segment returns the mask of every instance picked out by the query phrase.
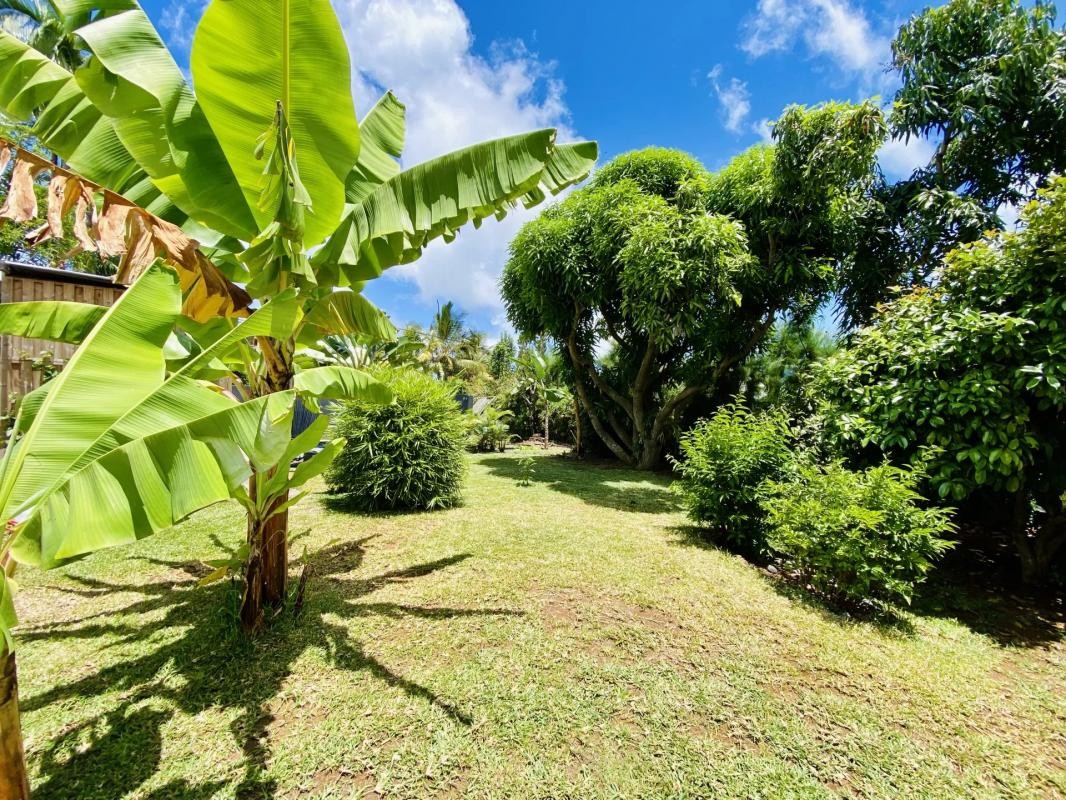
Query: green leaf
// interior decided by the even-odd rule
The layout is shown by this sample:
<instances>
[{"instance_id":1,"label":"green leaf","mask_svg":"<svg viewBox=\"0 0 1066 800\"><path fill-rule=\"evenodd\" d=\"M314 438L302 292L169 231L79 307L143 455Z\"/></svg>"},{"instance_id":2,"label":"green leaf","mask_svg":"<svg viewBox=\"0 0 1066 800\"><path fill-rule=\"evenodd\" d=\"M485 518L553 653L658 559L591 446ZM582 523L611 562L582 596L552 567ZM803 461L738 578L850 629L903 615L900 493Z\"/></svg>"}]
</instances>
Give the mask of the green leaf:
<instances>
[{"instance_id":1,"label":"green leaf","mask_svg":"<svg viewBox=\"0 0 1066 800\"><path fill-rule=\"evenodd\" d=\"M391 92L387 92L374 106L360 124L360 151L358 160L346 180L346 199L348 203L358 203L366 197L379 185L401 171L397 159L401 157L405 136L405 107Z\"/></svg>"},{"instance_id":2,"label":"green leaf","mask_svg":"<svg viewBox=\"0 0 1066 800\"><path fill-rule=\"evenodd\" d=\"M281 448L287 443L295 392L285 391L242 403L233 403L221 410L129 442L70 474L32 510L22 523L11 549L17 559L47 569L102 548L129 543L168 527L207 506L230 498L249 479L256 458L281 452L276 444L268 444L281 431Z\"/></svg>"},{"instance_id":3,"label":"green leaf","mask_svg":"<svg viewBox=\"0 0 1066 800\"><path fill-rule=\"evenodd\" d=\"M27 432L5 455L0 480L0 507L3 519L13 518L68 469L81 454L122 416L164 381L163 347L181 308L181 294L176 272L158 263L149 268L106 313L58 375ZM122 365L122 380L116 380L116 367Z\"/></svg>"},{"instance_id":4,"label":"green leaf","mask_svg":"<svg viewBox=\"0 0 1066 800\"><path fill-rule=\"evenodd\" d=\"M183 75L145 13L136 2L128 2L127 9L103 15L77 31L95 57L75 74L79 85L95 106L112 120L119 140L160 190L183 211L205 225L241 239L251 239L258 230L250 207L209 123Z\"/></svg>"},{"instance_id":5,"label":"green leaf","mask_svg":"<svg viewBox=\"0 0 1066 800\"><path fill-rule=\"evenodd\" d=\"M350 63L343 33L329 0L214 0L204 13L192 45L191 66L199 101L261 229L273 218L273 210L258 209L263 165L256 159L257 139L272 124L278 102L282 104L292 132L301 179L314 204L306 219L304 242L314 245L334 229L343 209L345 180L359 156L359 134L350 87Z\"/></svg>"},{"instance_id":6,"label":"green leaf","mask_svg":"<svg viewBox=\"0 0 1066 800\"><path fill-rule=\"evenodd\" d=\"M356 336L369 341L393 341L396 337L396 330L386 314L360 293L349 290L338 290L315 302L308 310L305 320L306 326L300 337L300 341L311 344L329 335Z\"/></svg>"},{"instance_id":7,"label":"green leaf","mask_svg":"<svg viewBox=\"0 0 1066 800\"><path fill-rule=\"evenodd\" d=\"M182 222L168 211L169 203L148 179L118 137L113 125L88 99L72 74L12 35L0 30L0 109L15 119L28 120L36 113L34 133L43 144L62 157L70 168L79 174L176 223Z\"/></svg>"},{"instance_id":8,"label":"green leaf","mask_svg":"<svg viewBox=\"0 0 1066 800\"><path fill-rule=\"evenodd\" d=\"M387 386L366 372L342 366L327 366L305 370L297 373L294 379L294 386L297 391L322 399L356 399L374 403L389 404L393 399L393 393Z\"/></svg>"},{"instance_id":9,"label":"green leaf","mask_svg":"<svg viewBox=\"0 0 1066 800\"><path fill-rule=\"evenodd\" d=\"M18 624L18 620L13 601L14 589L13 583L4 570L0 568L0 653L14 651L14 642L11 630Z\"/></svg>"},{"instance_id":10,"label":"green leaf","mask_svg":"<svg viewBox=\"0 0 1066 800\"><path fill-rule=\"evenodd\" d=\"M103 316L107 309L97 305L64 301L31 301L27 302L0 304L0 334L76 344L81 342Z\"/></svg>"},{"instance_id":11,"label":"green leaf","mask_svg":"<svg viewBox=\"0 0 1066 800\"><path fill-rule=\"evenodd\" d=\"M389 267L415 261L429 241L439 237L451 242L460 227L472 222L476 228L487 216L501 218L521 200L528 208L546 198L545 191L554 194L588 176L596 158L597 145L593 142L555 147L555 130L547 129L486 142L441 156L395 175L357 203L348 206L342 222L311 261L319 270L339 269L351 284L376 277Z\"/></svg>"},{"instance_id":12,"label":"green leaf","mask_svg":"<svg viewBox=\"0 0 1066 800\"><path fill-rule=\"evenodd\" d=\"M319 452L296 466L288 483L288 489L297 488L304 485L307 481L323 473L330 465L334 459L343 449L346 442L345 438L339 438L330 442Z\"/></svg>"}]
</instances>

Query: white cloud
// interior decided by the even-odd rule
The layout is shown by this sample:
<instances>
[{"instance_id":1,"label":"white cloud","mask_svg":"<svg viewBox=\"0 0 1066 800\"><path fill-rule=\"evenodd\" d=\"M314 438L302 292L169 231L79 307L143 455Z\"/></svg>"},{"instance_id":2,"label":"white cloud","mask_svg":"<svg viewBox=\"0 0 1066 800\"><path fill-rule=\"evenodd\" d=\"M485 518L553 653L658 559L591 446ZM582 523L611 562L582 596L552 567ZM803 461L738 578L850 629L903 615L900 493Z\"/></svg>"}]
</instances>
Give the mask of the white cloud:
<instances>
[{"instance_id":1,"label":"white cloud","mask_svg":"<svg viewBox=\"0 0 1066 800\"><path fill-rule=\"evenodd\" d=\"M912 137L908 140L900 139L889 139L881 148L878 153L878 160L883 170L889 177L896 178L908 177L915 169L927 165L935 152L935 144L926 139Z\"/></svg>"},{"instance_id":2,"label":"white cloud","mask_svg":"<svg viewBox=\"0 0 1066 800\"><path fill-rule=\"evenodd\" d=\"M768 118L762 118L752 125L753 132L759 135L761 143L768 144L772 144L773 140L772 129L773 121Z\"/></svg>"},{"instance_id":3,"label":"white cloud","mask_svg":"<svg viewBox=\"0 0 1066 800\"><path fill-rule=\"evenodd\" d=\"M179 50L187 50L191 45L195 29L210 0L171 0L161 11L160 24L168 44L173 48Z\"/></svg>"},{"instance_id":4,"label":"white cloud","mask_svg":"<svg viewBox=\"0 0 1066 800\"><path fill-rule=\"evenodd\" d=\"M750 55L757 58L775 51L789 51L802 41L811 55L830 59L840 68L872 82L890 56L890 39L876 31L861 9L852 7L847 0L759 0L757 9L745 26L745 38L740 47Z\"/></svg>"},{"instance_id":5,"label":"white cloud","mask_svg":"<svg viewBox=\"0 0 1066 800\"><path fill-rule=\"evenodd\" d=\"M545 127L558 127L560 141L577 138L569 128L562 82L554 77L553 65L541 61L520 43L494 45L487 59L473 53L469 22L454 0L334 0L353 57L353 85L358 111L363 114L385 89L392 89L407 107L407 143L403 158L405 167L483 140ZM411 281L418 287L420 301L429 306L452 299L463 309L482 309L501 319L502 304L497 283L507 256L507 245L522 223L539 212L514 209L502 223L489 220L478 230L464 229L454 243L432 242L418 263L392 269L385 276Z\"/></svg>"},{"instance_id":6,"label":"white cloud","mask_svg":"<svg viewBox=\"0 0 1066 800\"><path fill-rule=\"evenodd\" d=\"M1020 206L1009 203L1005 203L998 206L997 213L999 217L1008 231L1018 230L1021 212Z\"/></svg>"},{"instance_id":7,"label":"white cloud","mask_svg":"<svg viewBox=\"0 0 1066 800\"><path fill-rule=\"evenodd\" d=\"M727 130L739 134L744 129L747 118L751 110L750 93L745 82L733 77L726 83L722 83L722 65L718 64L707 74L722 110L723 124Z\"/></svg>"}]
</instances>

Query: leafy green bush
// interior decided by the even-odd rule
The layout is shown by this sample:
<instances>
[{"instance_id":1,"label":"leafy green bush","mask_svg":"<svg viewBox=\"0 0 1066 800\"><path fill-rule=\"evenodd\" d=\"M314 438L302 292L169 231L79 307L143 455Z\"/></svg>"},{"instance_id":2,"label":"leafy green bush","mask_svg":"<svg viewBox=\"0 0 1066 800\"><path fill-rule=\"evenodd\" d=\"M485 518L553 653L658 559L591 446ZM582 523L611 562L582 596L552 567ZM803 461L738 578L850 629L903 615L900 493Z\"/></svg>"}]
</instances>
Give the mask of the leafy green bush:
<instances>
[{"instance_id":1,"label":"leafy green bush","mask_svg":"<svg viewBox=\"0 0 1066 800\"><path fill-rule=\"evenodd\" d=\"M1066 255L1066 178L1058 178L1021 212L1024 225L1018 232L992 233L979 242L955 250L947 257L937 286L918 289L878 308L872 325L855 333L845 347L817 369L816 391L827 400L827 436L848 456L875 448L874 458L914 464L935 447L927 468L932 491L943 499L961 503L983 491L998 494L1003 508L1021 507L1010 525L1025 579L1036 582L1046 577L1058 552L1066 552L1066 508L1062 499L1066 489Z\"/></svg>"},{"instance_id":2,"label":"leafy green bush","mask_svg":"<svg viewBox=\"0 0 1066 800\"><path fill-rule=\"evenodd\" d=\"M345 404L334 421L335 436L344 436L348 442L325 476L330 491L343 496L344 503L360 510L416 510L452 507L459 504L465 469L463 453L467 430L463 416L455 400L453 386L424 374L409 370L379 369L374 373L394 391L395 401L388 405L374 405L357 401Z\"/></svg>"},{"instance_id":3,"label":"leafy green bush","mask_svg":"<svg viewBox=\"0 0 1066 800\"><path fill-rule=\"evenodd\" d=\"M508 421L513 415L509 410L500 410L488 405L481 413L477 414L471 412L464 417L467 427L467 447L475 452L503 452L506 446L512 438Z\"/></svg>"},{"instance_id":4,"label":"leafy green bush","mask_svg":"<svg viewBox=\"0 0 1066 800\"><path fill-rule=\"evenodd\" d=\"M936 558L954 544L941 536L953 530L949 509L921 507L923 499L916 489L921 474L886 464L863 471L851 471L838 463L823 467L803 465L791 480L766 482L763 487L761 504L766 517L769 547L783 556L804 583L836 603L854 604L865 600L876 601L910 600L914 587L922 580Z\"/></svg>"},{"instance_id":5,"label":"leafy green bush","mask_svg":"<svg viewBox=\"0 0 1066 800\"><path fill-rule=\"evenodd\" d=\"M682 497L690 518L711 528L728 543L754 555L766 555L765 527L759 500L759 487L765 480L782 480L794 471L797 458L791 447L793 441L784 415L777 412L754 414L741 405L730 405L721 409L709 419L700 422L680 438L681 459L673 459L674 467L680 478L675 487Z\"/></svg>"}]
</instances>

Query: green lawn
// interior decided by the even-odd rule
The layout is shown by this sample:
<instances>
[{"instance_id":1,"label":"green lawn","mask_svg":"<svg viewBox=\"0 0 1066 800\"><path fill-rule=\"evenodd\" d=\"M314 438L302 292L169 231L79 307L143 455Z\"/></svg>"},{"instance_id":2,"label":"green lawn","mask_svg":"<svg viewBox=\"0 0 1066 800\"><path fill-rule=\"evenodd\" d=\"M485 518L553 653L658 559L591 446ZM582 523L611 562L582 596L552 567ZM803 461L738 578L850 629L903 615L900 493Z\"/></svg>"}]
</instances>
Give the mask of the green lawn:
<instances>
[{"instance_id":1,"label":"green lawn","mask_svg":"<svg viewBox=\"0 0 1066 800\"><path fill-rule=\"evenodd\" d=\"M86 798L480 798L1061 797L1066 795L1066 654L1062 624L1007 605L983 606L931 591L916 611L891 624L848 620L805 600L735 556L700 544L689 531L664 478L538 456L532 486L520 486L517 454L474 457L464 507L441 513L363 517L330 510L315 496L294 512L293 530L312 529L297 546L311 568L303 614L252 643L231 632L235 591L226 584L197 589L201 563L243 537L242 522L235 508L219 508L134 547L101 553L61 572L21 572L21 677L25 732L38 800Z\"/></svg>"}]
</instances>

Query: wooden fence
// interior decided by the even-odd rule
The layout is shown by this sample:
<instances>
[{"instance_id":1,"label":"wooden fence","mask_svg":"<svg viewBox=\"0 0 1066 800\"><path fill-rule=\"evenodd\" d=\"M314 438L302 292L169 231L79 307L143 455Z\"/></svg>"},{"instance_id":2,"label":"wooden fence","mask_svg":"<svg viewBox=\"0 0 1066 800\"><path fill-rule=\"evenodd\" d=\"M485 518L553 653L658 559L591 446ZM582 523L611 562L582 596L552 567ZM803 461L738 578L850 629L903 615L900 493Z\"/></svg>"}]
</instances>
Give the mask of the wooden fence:
<instances>
[{"instance_id":1,"label":"wooden fence","mask_svg":"<svg viewBox=\"0 0 1066 800\"><path fill-rule=\"evenodd\" d=\"M61 300L88 303L109 307L119 298L126 287L113 283L109 278L23 264L4 262L0 264L0 303L47 300ZM75 353L75 345L4 335L0 339L0 414L7 416L21 397L41 385L43 372L33 369L33 362L43 354L50 353L55 367L60 367Z\"/></svg>"}]
</instances>

